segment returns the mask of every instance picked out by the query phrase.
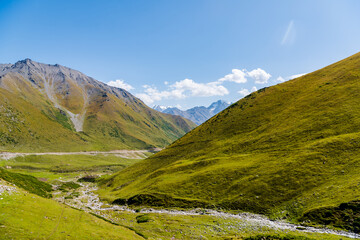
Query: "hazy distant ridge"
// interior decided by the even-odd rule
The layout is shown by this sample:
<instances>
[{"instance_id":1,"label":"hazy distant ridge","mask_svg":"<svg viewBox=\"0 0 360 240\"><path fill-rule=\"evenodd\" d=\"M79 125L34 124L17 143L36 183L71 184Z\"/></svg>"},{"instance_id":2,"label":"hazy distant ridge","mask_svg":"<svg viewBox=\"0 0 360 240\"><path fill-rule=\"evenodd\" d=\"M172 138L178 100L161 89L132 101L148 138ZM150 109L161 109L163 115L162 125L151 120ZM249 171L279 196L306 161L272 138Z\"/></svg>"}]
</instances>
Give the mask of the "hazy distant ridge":
<instances>
[{"instance_id":1,"label":"hazy distant ridge","mask_svg":"<svg viewBox=\"0 0 360 240\"><path fill-rule=\"evenodd\" d=\"M224 101L220 100L216 101L218 102L214 102L208 107L200 106L189 109L184 111L179 109L180 108L172 107L168 107L157 105L156 104L153 108L158 111L169 114L181 116L190 120L198 125L202 124L204 122L210 118L228 107L230 104Z\"/></svg>"}]
</instances>

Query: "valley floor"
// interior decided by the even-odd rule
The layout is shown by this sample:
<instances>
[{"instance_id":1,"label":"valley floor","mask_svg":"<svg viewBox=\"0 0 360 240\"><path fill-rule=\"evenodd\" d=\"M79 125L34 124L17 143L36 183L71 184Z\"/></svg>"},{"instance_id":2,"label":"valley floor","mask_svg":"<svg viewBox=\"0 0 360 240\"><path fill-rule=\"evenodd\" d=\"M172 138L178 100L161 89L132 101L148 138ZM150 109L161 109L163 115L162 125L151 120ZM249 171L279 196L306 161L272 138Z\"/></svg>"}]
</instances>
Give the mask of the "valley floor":
<instances>
[{"instance_id":1,"label":"valley floor","mask_svg":"<svg viewBox=\"0 0 360 240\"><path fill-rule=\"evenodd\" d=\"M159 149L154 149L156 150L125 150L101 151L97 151L75 152L38 152L30 153L8 152L0 152L0 159L10 160L11 158L28 156L35 155L33 156L52 155L60 156L67 155L89 155L93 156L100 155L112 155L118 157L134 159L142 159L147 157L147 154L152 153L159 151Z\"/></svg>"},{"instance_id":2,"label":"valley floor","mask_svg":"<svg viewBox=\"0 0 360 240\"><path fill-rule=\"evenodd\" d=\"M134 209L102 202L96 194L97 187L95 183L80 181L87 176L97 176L112 173L135 163L152 154L150 151L135 151L98 152L74 153L43 153L33 154L16 153L0 160L0 164L6 171L31 175L52 185L52 199L46 199L27 193L15 186L2 181L0 185L0 233L11 239L46 239L46 236L53 236L58 239L74 239L78 237L75 229L72 233L67 231L67 224L80 224L79 229L86 227L90 232L94 228L92 239L107 239L118 238L133 239L139 238L154 239L291 239L337 239L360 238L360 236L352 233L322 228L305 227L281 221L274 221L260 215L245 213L226 212L203 209L176 209L140 208ZM76 222L71 223L68 216L73 216L74 220L78 218ZM56 208L51 214L45 208ZM105 234L103 228L113 232L112 234ZM44 225L44 219L50 218L48 225ZM77 222L84 218L84 224ZM85 238L91 235L78 235ZM66 217L63 216L65 210L60 209L66 209ZM94 216L98 221L94 224ZM87 227L86 222L92 227Z\"/></svg>"},{"instance_id":3,"label":"valley floor","mask_svg":"<svg viewBox=\"0 0 360 240\"><path fill-rule=\"evenodd\" d=\"M214 230L208 230L212 237L219 237L224 233L229 234L234 231L236 233L236 229L240 232L245 229L263 232L282 232L293 233L298 231L310 233L330 234L352 238L360 238L360 234L351 233L344 231L338 231L326 228L317 228L298 225L289 223L284 221L272 220L262 215L243 212L239 213L231 213L222 211L218 211L210 209L192 209L188 210L182 209L172 209L150 208L145 207L136 209L125 206L114 205L102 202L96 194L97 186L93 183L78 183L82 186L75 190L80 194L71 198L72 193L58 191L53 194L56 201L64 203L70 206L94 213L115 222L120 222L126 225L132 223L130 222L119 221L120 218L125 215L148 215L150 219L159 217L160 218L178 218L201 218L205 217L216 220L216 219L220 219L225 222L229 220L229 229L233 231L225 230L210 221L207 228L212 229L219 228L218 231ZM202 234L207 235L207 231L205 228Z\"/></svg>"}]
</instances>

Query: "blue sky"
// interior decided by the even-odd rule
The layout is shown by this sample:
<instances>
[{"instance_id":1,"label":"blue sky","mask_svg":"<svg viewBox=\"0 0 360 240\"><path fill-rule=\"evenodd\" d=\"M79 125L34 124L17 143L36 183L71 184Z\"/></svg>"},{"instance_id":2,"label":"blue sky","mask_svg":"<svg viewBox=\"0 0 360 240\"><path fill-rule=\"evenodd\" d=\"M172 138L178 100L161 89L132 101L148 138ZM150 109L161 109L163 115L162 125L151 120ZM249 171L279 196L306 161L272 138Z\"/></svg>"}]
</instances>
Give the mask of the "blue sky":
<instances>
[{"instance_id":1,"label":"blue sky","mask_svg":"<svg viewBox=\"0 0 360 240\"><path fill-rule=\"evenodd\" d=\"M20 0L14 1L0 0L0 63L11 63L27 58L40 62L53 64L57 63L80 71L98 80L115 84L128 88L130 92L146 101L151 106L156 104L171 106L179 105L184 109L199 105L207 105L219 99L235 102L251 91L287 80L294 75L311 72L360 51L360 1L283 0L275 1L187 0L177 1L173 0L83 1L40 1Z\"/></svg>"}]
</instances>

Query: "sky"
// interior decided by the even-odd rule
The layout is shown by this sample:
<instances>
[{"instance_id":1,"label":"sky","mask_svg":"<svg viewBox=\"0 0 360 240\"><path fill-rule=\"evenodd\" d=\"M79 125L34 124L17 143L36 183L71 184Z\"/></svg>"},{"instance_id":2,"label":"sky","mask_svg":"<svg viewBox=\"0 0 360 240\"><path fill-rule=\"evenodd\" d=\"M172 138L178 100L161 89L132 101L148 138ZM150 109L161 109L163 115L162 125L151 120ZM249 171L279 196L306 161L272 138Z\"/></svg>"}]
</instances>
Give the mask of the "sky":
<instances>
[{"instance_id":1,"label":"sky","mask_svg":"<svg viewBox=\"0 0 360 240\"><path fill-rule=\"evenodd\" d=\"M251 92L311 72L347 57L360 51L360 1L354 0L297 0L255 0L251 1L231 0L127 0L87 1L55 0L50 1L30 0L0 0L0 63L12 63L27 58L47 64L60 64L80 71L100 81L126 89L149 105L176 106L184 110L196 106L207 106L220 99L230 102L235 102Z\"/></svg>"}]
</instances>

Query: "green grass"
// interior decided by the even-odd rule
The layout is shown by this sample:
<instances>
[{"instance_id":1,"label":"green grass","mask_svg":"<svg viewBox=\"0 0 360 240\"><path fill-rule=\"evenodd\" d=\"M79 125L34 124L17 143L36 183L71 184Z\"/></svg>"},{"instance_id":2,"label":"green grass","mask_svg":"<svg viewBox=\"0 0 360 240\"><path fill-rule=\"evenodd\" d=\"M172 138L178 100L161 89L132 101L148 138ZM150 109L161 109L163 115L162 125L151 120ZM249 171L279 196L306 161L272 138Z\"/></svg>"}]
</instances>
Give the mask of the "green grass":
<instances>
[{"instance_id":1,"label":"green grass","mask_svg":"<svg viewBox=\"0 0 360 240\"><path fill-rule=\"evenodd\" d=\"M310 240L311 238L300 236L282 235L256 235L258 236L248 237L243 240Z\"/></svg>"},{"instance_id":2,"label":"green grass","mask_svg":"<svg viewBox=\"0 0 360 240\"><path fill-rule=\"evenodd\" d=\"M210 216L205 214L193 216L150 213L136 213L120 211L99 211L89 214L83 211L77 210L51 200L39 197L17 188L17 191L10 194L4 194L0 195L0 234L3 239L145 239L169 239L173 238L178 239L287 239L302 240L315 239L344 240L349 238L326 234L305 233L300 231L279 231L253 223L246 222L240 219ZM268 238L259 238L259 236L264 237Z\"/></svg>"},{"instance_id":3,"label":"green grass","mask_svg":"<svg viewBox=\"0 0 360 240\"><path fill-rule=\"evenodd\" d=\"M49 183L42 182L35 178L35 177L19 173L14 173L7 171L4 169L0 168L0 179L2 179L30 192L43 197L50 198L51 196L52 187Z\"/></svg>"},{"instance_id":4,"label":"green grass","mask_svg":"<svg viewBox=\"0 0 360 240\"><path fill-rule=\"evenodd\" d=\"M82 211L76 210L51 200L39 197L28 193L18 189L18 192L10 195L1 194L0 205L0 233L1 239L130 239L144 239L127 228L112 224Z\"/></svg>"},{"instance_id":5,"label":"green grass","mask_svg":"<svg viewBox=\"0 0 360 240\"><path fill-rule=\"evenodd\" d=\"M213 217L204 215L200 216L180 216L148 213L134 213L118 211L99 211L98 214L92 214L97 218L93 218L86 213L66 207L51 200L41 199L20 190L19 194L5 197L5 202L0 201L0 233L6 239L18 238L25 239L40 239L44 238L61 239L89 238L94 239L107 239L123 237L123 233L119 233L117 229L110 229L105 223L111 224L115 227L124 227L133 231L138 237L142 236L151 239L168 239L174 236L178 239L197 239L206 237L206 239L241 239L260 234L265 236L269 235L273 236L292 237L296 239L305 239L299 237L307 237L311 239L341 239L337 236L301 233L301 231L286 233L250 224L237 219ZM82 169L88 167L96 172L87 172L93 174L101 169L103 164L107 165L109 161L121 161L127 159L116 158L111 159L104 156L100 157L99 162L95 161L97 157L81 155L81 159L76 156L31 156L15 158L9 161L3 162L13 166L10 171L21 171L40 176L46 175L48 170L64 161L64 167L73 169L75 174L83 174ZM54 175L48 181L60 186L60 190L69 192L65 198L74 198L80 194L76 191L79 185L73 181L59 182L55 177L65 180L69 177L67 172L60 175ZM29 176L25 177L35 180L27 183L35 189L38 183L44 184ZM173 202L169 202L180 207L182 202ZM7 171L13 175L25 175ZM131 164L132 160L128 159L126 163ZM14 166L22 166L22 169L18 168Z\"/></svg>"},{"instance_id":6,"label":"green grass","mask_svg":"<svg viewBox=\"0 0 360 240\"><path fill-rule=\"evenodd\" d=\"M143 223L151 221L151 219L149 215L150 214L144 214L136 216L136 219L137 223Z\"/></svg>"},{"instance_id":7,"label":"green grass","mask_svg":"<svg viewBox=\"0 0 360 240\"><path fill-rule=\"evenodd\" d=\"M232 239L267 239L271 240L276 239L313 240L318 239L325 240L344 240L350 238L327 234L307 233L300 230L296 231L276 230L262 226L256 223L252 223L239 219L218 217L206 215L180 215L149 213L135 213L119 211L99 211L98 214L101 214L112 221L121 225L126 226L139 232L149 239ZM145 217L147 221L137 221Z\"/></svg>"},{"instance_id":8,"label":"green grass","mask_svg":"<svg viewBox=\"0 0 360 240\"><path fill-rule=\"evenodd\" d=\"M360 175L359 171L360 165L360 53L344 60L302 77L255 92L239 101L190 132L161 152L110 177L104 177L99 180L102 187L99 193L105 200L122 202L132 199L135 205L150 205L187 203L187 207L206 206L228 209L236 209L266 214L275 218L285 218L295 221L308 211L329 206L335 207L342 203L360 199Z\"/></svg>"},{"instance_id":9,"label":"green grass","mask_svg":"<svg viewBox=\"0 0 360 240\"><path fill-rule=\"evenodd\" d=\"M325 207L312 210L304 214L300 220L306 223L311 223L308 225L330 225L336 228L342 229L346 229L353 232L358 233L360 232L360 201L351 201L353 202L343 203L338 206L334 207Z\"/></svg>"},{"instance_id":10,"label":"green grass","mask_svg":"<svg viewBox=\"0 0 360 240\"><path fill-rule=\"evenodd\" d=\"M78 188L82 186L74 182L70 181L71 182L63 182L58 189L62 191L73 190L77 189Z\"/></svg>"},{"instance_id":11,"label":"green grass","mask_svg":"<svg viewBox=\"0 0 360 240\"><path fill-rule=\"evenodd\" d=\"M80 175L95 175L112 173L142 160L143 159L128 159L119 157L112 155L105 155L99 154L97 155L32 155L5 160L0 160L0 166L5 167L11 167L8 171L28 174L44 180L53 181L60 178L64 180L71 179Z\"/></svg>"},{"instance_id":12,"label":"green grass","mask_svg":"<svg viewBox=\"0 0 360 240\"><path fill-rule=\"evenodd\" d=\"M62 125L64 127L70 130L74 130L72 124L71 126L71 122L67 116L64 112L59 110L55 113L55 117L56 121Z\"/></svg>"}]
</instances>

